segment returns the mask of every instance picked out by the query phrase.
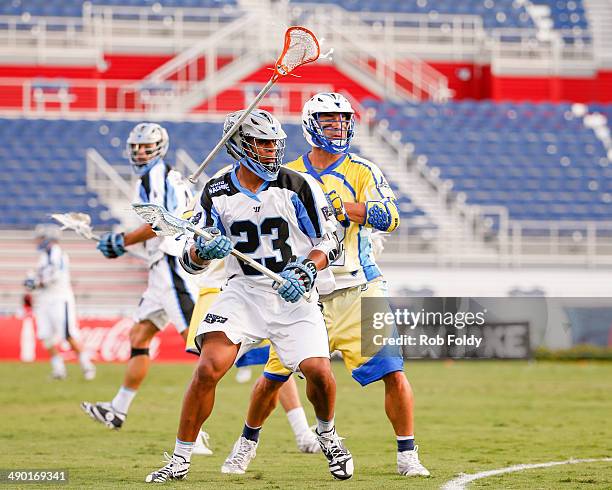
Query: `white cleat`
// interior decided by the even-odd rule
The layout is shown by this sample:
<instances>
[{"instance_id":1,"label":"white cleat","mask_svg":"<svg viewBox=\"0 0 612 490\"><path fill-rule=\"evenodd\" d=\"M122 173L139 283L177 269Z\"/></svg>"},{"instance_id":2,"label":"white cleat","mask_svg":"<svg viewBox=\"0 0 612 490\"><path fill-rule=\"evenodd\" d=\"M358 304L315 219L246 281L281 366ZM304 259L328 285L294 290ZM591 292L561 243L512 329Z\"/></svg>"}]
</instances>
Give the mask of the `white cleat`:
<instances>
[{"instance_id":1,"label":"white cleat","mask_svg":"<svg viewBox=\"0 0 612 490\"><path fill-rule=\"evenodd\" d=\"M51 374L51 378L55 380L65 380L67 377L67 371L62 371L56 370L58 371L53 370Z\"/></svg>"},{"instance_id":2,"label":"white cleat","mask_svg":"<svg viewBox=\"0 0 612 490\"><path fill-rule=\"evenodd\" d=\"M173 454L172 457L166 452L164 455L164 460L167 464L160 469L149 474L145 479L145 483L163 483L169 480L177 480L184 479L187 475L190 466L190 462L188 462L181 456Z\"/></svg>"},{"instance_id":3,"label":"white cleat","mask_svg":"<svg viewBox=\"0 0 612 490\"><path fill-rule=\"evenodd\" d=\"M198 435L194 444L192 454L197 455L212 455L213 451L210 449L209 442L209 436L207 432L201 430Z\"/></svg>"},{"instance_id":4,"label":"white cleat","mask_svg":"<svg viewBox=\"0 0 612 490\"><path fill-rule=\"evenodd\" d=\"M236 370L238 371L237 372L235 378L238 383L246 383L250 381L252 377L252 372L251 368L247 367L241 367Z\"/></svg>"},{"instance_id":5,"label":"white cleat","mask_svg":"<svg viewBox=\"0 0 612 490\"><path fill-rule=\"evenodd\" d=\"M296 436L296 440L297 446L300 452L305 453L316 453L321 452L321 448L318 440L313 430L313 426L311 428L301 433Z\"/></svg>"},{"instance_id":6,"label":"white cleat","mask_svg":"<svg viewBox=\"0 0 612 490\"><path fill-rule=\"evenodd\" d=\"M248 468L251 461L255 458L258 442L252 441L241 436L234 445L232 451L223 464L220 471L225 474L244 474Z\"/></svg>"},{"instance_id":7,"label":"white cleat","mask_svg":"<svg viewBox=\"0 0 612 490\"><path fill-rule=\"evenodd\" d=\"M405 476L430 476L430 472L420 463L418 455L418 446L415 446L414 450L398 452L397 455L397 466L399 474Z\"/></svg>"},{"instance_id":8,"label":"white cleat","mask_svg":"<svg viewBox=\"0 0 612 490\"><path fill-rule=\"evenodd\" d=\"M94 380L96 376L96 367L92 364L82 368L84 379L88 381Z\"/></svg>"},{"instance_id":9,"label":"white cleat","mask_svg":"<svg viewBox=\"0 0 612 490\"><path fill-rule=\"evenodd\" d=\"M343 438L339 437L334 429L322 434L316 432L316 436L320 445L322 451L328 461L329 470L333 477L340 480L348 480L353 476L354 468L353 459L350 452L342 443Z\"/></svg>"}]
</instances>

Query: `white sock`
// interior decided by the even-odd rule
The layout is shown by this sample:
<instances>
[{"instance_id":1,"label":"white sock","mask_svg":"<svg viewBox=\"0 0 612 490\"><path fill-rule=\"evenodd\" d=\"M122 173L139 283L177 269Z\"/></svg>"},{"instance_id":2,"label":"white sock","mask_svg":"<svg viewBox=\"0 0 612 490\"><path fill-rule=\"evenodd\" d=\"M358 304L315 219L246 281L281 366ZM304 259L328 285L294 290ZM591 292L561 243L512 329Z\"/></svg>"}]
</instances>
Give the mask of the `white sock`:
<instances>
[{"instance_id":1,"label":"white sock","mask_svg":"<svg viewBox=\"0 0 612 490\"><path fill-rule=\"evenodd\" d=\"M79 356L79 362L80 364L83 369L89 368L91 366L91 362L89 353L85 351L82 351Z\"/></svg>"},{"instance_id":2,"label":"white sock","mask_svg":"<svg viewBox=\"0 0 612 490\"><path fill-rule=\"evenodd\" d=\"M53 372L60 373L65 373L66 370L65 367L64 361L61 355L57 354L53 356L52 355L51 360L50 360Z\"/></svg>"},{"instance_id":3,"label":"white sock","mask_svg":"<svg viewBox=\"0 0 612 490\"><path fill-rule=\"evenodd\" d=\"M115 397L113 399L111 403L113 409L123 414L127 414L129 407L137 393L137 391L126 388L121 386Z\"/></svg>"},{"instance_id":4,"label":"white sock","mask_svg":"<svg viewBox=\"0 0 612 490\"><path fill-rule=\"evenodd\" d=\"M292 429L295 436L298 436L305 432L309 430L308 422L303 407L300 406L291 410L286 413L287 417Z\"/></svg>"},{"instance_id":5,"label":"white sock","mask_svg":"<svg viewBox=\"0 0 612 490\"><path fill-rule=\"evenodd\" d=\"M194 446L194 442L188 442L182 441L177 438L176 440L174 452L175 455L183 457L187 462L190 462L192 453Z\"/></svg>"},{"instance_id":6,"label":"white sock","mask_svg":"<svg viewBox=\"0 0 612 490\"><path fill-rule=\"evenodd\" d=\"M334 418L332 417L333 418L329 421L323 421L317 418L317 430L319 434L323 434L325 432L329 432L333 430L334 428Z\"/></svg>"}]
</instances>

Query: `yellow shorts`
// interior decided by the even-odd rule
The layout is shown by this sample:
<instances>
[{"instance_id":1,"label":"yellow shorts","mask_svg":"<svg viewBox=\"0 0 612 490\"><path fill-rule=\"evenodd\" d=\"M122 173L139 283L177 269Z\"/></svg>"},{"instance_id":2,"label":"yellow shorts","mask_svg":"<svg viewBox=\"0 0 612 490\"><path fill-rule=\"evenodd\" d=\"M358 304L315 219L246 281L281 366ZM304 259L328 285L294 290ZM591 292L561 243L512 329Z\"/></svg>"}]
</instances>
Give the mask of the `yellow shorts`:
<instances>
[{"instance_id":1,"label":"yellow shorts","mask_svg":"<svg viewBox=\"0 0 612 490\"><path fill-rule=\"evenodd\" d=\"M195 343L195 339L198 328L208 310L220 292L220 288L200 288L199 295L191 319L189 327L189 331L185 349L188 352L199 356L199 351ZM238 359L235 364L238 367L253 365L264 365L268 359L270 346L270 342L264 339L259 346L252 349Z\"/></svg>"},{"instance_id":2,"label":"yellow shorts","mask_svg":"<svg viewBox=\"0 0 612 490\"><path fill-rule=\"evenodd\" d=\"M341 352L345 366L351 373L353 378L363 386L378 380L389 373L403 370L403 359L400 357L385 355L370 357L361 357L361 298L368 297L388 297L385 280L374 280L372 282L333 293L322 302L324 319L328 330L330 352L337 350ZM270 356L264 370L264 376L271 380L286 381L292 372L283 366L272 346Z\"/></svg>"},{"instance_id":3,"label":"yellow shorts","mask_svg":"<svg viewBox=\"0 0 612 490\"><path fill-rule=\"evenodd\" d=\"M188 352L199 356L199 352L195 343L195 338L198 328L209 308L220 292L220 288L201 288L199 292L198 299L194 308L189 327L189 331L185 349Z\"/></svg>"}]
</instances>

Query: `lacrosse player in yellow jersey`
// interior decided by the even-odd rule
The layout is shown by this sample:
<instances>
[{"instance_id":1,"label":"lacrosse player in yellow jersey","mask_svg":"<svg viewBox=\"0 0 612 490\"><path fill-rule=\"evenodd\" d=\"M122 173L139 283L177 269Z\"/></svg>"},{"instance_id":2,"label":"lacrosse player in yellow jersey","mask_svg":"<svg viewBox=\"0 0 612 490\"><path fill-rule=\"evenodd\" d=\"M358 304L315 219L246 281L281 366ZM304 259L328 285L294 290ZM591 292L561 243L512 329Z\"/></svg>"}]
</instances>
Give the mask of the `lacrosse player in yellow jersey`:
<instances>
[{"instance_id":1,"label":"lacrosse player in yellow jersey","mask_svg":"<svg viewBox=\"0 0 612 490\"><path fill-rule=\"evenodd\" d=\"M393 232L399 225L400 220L393 192L379 168L373 163L348 152L354 132L354 111L347 99L338 93L320 93L311 98L303 107L302 120L304 136L312 148L310 152L287 164L288 168L309 174L317 180L323 188L339 222L337 234L343 242L345 252L331 265L337 288L330 294L320 297L329 338L330 351L340 350L346 366L353 378L363 386L382 379L385 385L385 410L397 437L397 467L399 474L407 476L429 476L429 471L420 463L414 442L412 389L403 372L403 360L400 356L379 355L369 358L362 357L360 305L361 298L387 296L386 284L373 256L371 233L377 230L387 233ZM280 362L272 348L264 373L254 387L247 417L247 425L260 427L274 408L277 392L291 374Z\"/></svg>"}]
</instances>

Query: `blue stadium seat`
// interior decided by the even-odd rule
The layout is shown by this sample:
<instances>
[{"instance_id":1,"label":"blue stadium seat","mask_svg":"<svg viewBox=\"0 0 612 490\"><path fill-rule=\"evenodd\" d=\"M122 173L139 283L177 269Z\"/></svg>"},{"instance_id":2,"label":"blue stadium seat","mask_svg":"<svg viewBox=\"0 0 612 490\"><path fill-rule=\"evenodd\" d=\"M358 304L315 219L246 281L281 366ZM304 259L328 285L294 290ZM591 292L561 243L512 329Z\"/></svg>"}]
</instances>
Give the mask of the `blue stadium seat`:
<instances>
[{"instance_id":1,"label":"blue stadium seat","mask_svg":"<svg viewBox=\"0 0 612 490\"><path fill-rule=\"evenodd\" d=\"M612 220L612 164L608 161L605 148L590 129L584 127L581 119L574 117L569 104L535 103L504 103L465 101L436 104L431 102L398 104L368 100L367 105L375 110L377 120L387 119L390 129L402 132L402 142L414 144L416 154L426 155L429 167L438 167L442 178L452 181L454 192L464 192L468 203L483 205L503 205L507 207L511 218L538 220ZM598 104L595 109L605 114L612 108L612 104Z\"/></svg>"},{"instance_id":2,"label":"blue stadium seat","mask_svg":"<svg viewBox=\"0 0 612 490\"><path fill-rule=\"evenodd\" d=\"M80 0L64 0L61 2L50 2L42 0L17 0L0 2L0 15L6 15L19 16L25 13L28 13L33 16L57 16L80 17L82 14L83 2ZM204 8L221 8L225 6L237 6L237 0L89 0L94 5L103 5L137 7L150 7L154 4L159 4L163 7ZM134 20L138 20L138 16L133 16Z\"/></svg>"}]
</instances>

